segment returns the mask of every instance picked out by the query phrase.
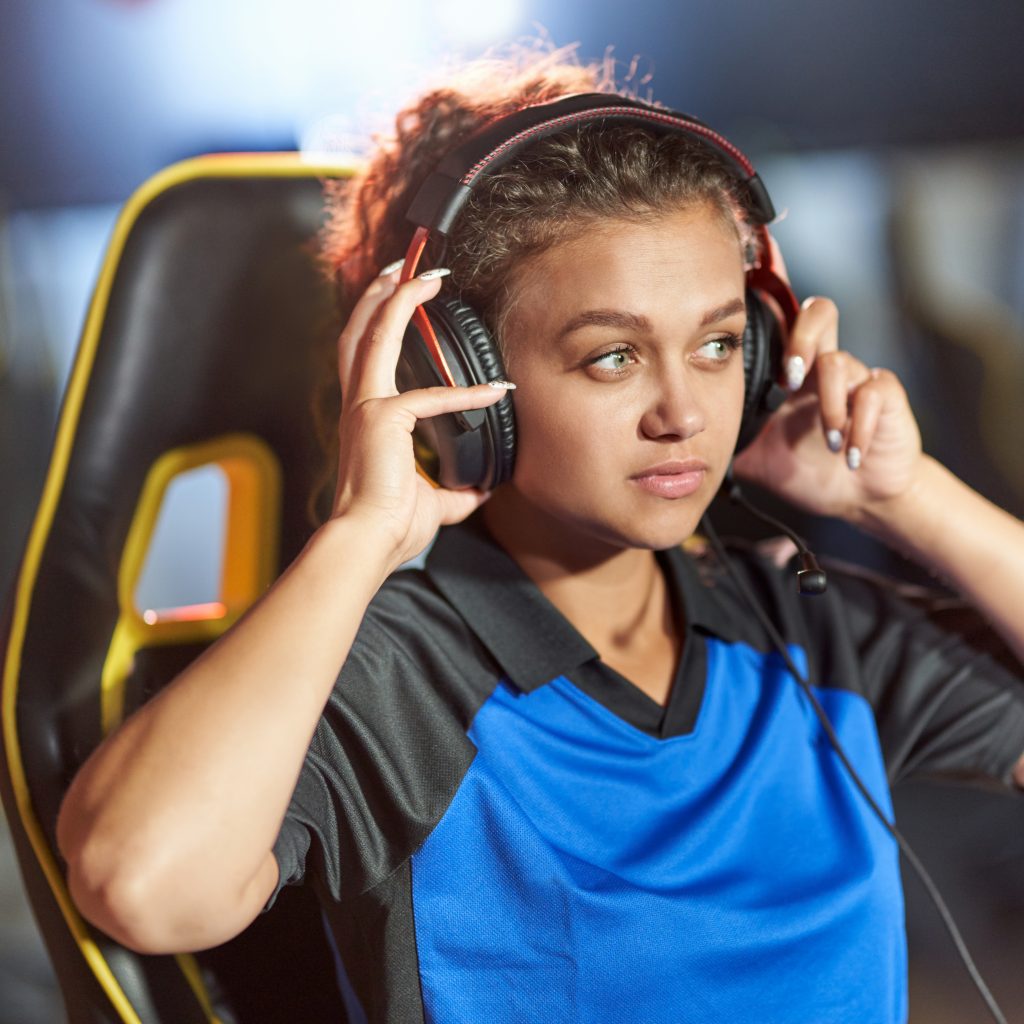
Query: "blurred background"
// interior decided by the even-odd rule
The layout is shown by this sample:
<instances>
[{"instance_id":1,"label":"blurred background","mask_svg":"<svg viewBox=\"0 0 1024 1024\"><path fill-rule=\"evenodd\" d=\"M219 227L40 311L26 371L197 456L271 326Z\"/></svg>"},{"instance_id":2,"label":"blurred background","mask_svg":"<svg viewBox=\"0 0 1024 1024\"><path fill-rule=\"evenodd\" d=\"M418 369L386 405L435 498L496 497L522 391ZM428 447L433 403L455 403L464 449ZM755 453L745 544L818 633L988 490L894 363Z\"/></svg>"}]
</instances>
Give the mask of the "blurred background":
<instances>
[{"instance_id":1,"label":"blurred background","mask_svg":"<svg viewBox=\"0 0 1024 1024\"><path fill-rule=\"evenodd\" d=\"M616 5L588 0L380 0L358 5L328 0L47 0L3 0L0 48L0 589L8 592L39 496L61 396L97 270L120 205L145 179L175 160L205 152L294 148L358 155L398 106L445 61L526 35L560 46L577 41L580 60L613 59L624 85L713 124L752 157L784 217L774 228L799 295L829 294L841 307L843 344L867 362L896 369L909 391L928 450L978 490L1018 515L1024 514L1024 83L1020 57L1024 9L1018 0L865 0L844 6L800 0L642 0ZM917 783L897 795L899 816L922 858L932 869L1011 1020L1024 1021L1024 981L1017 965L1024 935L1024 816L1015 798ZM0 828L0 1024L61 1021L62 1006L5 837ZM913 1021L934 1023L985 1019L937 919L912 879L908 881ZM160 560L146 569L167 605L198 584L190 570L191 524L212 498L200 480L182 502ZM917 570L838 526L787 514L821 550L915 579Z\"/></svg>"}]
</instances>

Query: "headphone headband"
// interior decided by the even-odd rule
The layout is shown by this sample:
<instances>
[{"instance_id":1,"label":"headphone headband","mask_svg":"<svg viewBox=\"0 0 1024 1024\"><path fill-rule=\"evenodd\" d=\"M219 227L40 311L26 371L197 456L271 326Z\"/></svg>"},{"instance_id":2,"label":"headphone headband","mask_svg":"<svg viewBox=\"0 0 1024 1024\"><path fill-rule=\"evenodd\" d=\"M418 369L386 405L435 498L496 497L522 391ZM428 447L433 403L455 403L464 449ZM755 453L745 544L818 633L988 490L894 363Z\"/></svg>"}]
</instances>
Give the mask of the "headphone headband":
<instances>
[{"instance_id":1,"label":"headphone headband","mask_svg":"<svg viewBox=\"0 0 1024 1024\"><path fill-rule=\"evenodd\" d=\"M722 136L695 118L672 110L653 107L640 101L614 95L587 93L529 107L497 120L448 154L417 192L407 214L409 220L426 231L447 235L474 186L485 176L508 162L530 143L580 123L607 120L637 125L665 133L682 131L693 134L712 147L729 162L750 193L753 218L758 224L767 224L775 218L775 211L768 193L751 163L740 150Z\"/></svg>"},{"instance_id":2,"label":"headphone headband","mask_svg":"<svg viewBox=\"0 0 1024 1024\"><path fill-rule=\"evenodd\" d=\"M692 116L613 94L585 93L531 106L495 119L457 148L449 152L417 192L406 217L417 226L409 245L400 281L412 278L428 238L435 233L446 237L474 187L490 173L510 161L533 142L580 123L611 121L645 127L661 134L688 133L703 141L728 163L739 181L748 188L752 215L761 244L762 262L756 269L756 284L779 301L786 324L791 328L799 309L790 288L776 275L765 225L775 218L774 207L762 181L745 155L723 136ZM412 317L443 383L453 387L456 381L429 317L420 305Z\"/></svg>"}]
</instances>

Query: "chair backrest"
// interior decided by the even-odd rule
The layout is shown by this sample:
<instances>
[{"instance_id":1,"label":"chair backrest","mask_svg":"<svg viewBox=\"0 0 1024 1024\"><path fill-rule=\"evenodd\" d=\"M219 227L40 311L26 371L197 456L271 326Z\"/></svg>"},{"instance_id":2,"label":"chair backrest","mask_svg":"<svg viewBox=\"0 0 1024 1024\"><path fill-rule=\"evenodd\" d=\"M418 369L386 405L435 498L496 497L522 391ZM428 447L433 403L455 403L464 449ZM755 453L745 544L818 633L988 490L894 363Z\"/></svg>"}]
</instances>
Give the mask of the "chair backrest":
<instances>
[{"instance_id":1,"label":"chair backrest","mask_svg":"<svg viewBox=\"0 0 1024 1024\"><path fill-rule=\"evenodd\" d=\"M303 164L295 153L206 157L173 166L146 184L126 205L108 248L63 404L44 493L4 618L0 785L27 890L62 987L71 1024L81 1023L346 1020L334 983L333 962L312 895L285 891L276 907L230 944L195 956L138 956L84 922L69 897L55 839L56 812L72 776L102 736L228 627L302 546L312 529L306 505L322 460L310 410L320 354L337 333L331 290L315 264L315 236L321 220L323 177L345 177L349 169ZM167 486L177 474L209 463L223 470L227 493L220 592L216 601L156 611L137 607L136 588Z\"/></svg>"}]
</instances>

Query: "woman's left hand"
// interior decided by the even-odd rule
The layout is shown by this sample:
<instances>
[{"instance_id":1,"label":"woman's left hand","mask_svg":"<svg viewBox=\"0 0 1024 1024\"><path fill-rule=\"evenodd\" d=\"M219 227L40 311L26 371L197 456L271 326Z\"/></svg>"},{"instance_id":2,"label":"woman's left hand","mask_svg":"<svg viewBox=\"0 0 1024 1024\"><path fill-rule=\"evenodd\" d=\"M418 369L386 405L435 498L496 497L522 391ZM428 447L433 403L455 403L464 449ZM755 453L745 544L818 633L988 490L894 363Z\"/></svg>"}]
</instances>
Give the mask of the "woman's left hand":
<instances>
[{"instance_id":1,"label":"woman's left hand","mask_svg":"<svg viewBox=\"0 0 1024 1024\"><path fill-rule=\"evenodd\" d=\"M832 300L815 297L804 302L784 352L783 366L790 372L791 394L758 436L734 461L735 474L769 489L795 505L813 513L857 520L863 511L906 493L917 476L922 460L921 435L903 387L896 375L885 369L871 369L853 355L838 348L838 311ZM793 358L803 360L804 380L795 388L801 367Z\"/></svg>"}]
</instances>

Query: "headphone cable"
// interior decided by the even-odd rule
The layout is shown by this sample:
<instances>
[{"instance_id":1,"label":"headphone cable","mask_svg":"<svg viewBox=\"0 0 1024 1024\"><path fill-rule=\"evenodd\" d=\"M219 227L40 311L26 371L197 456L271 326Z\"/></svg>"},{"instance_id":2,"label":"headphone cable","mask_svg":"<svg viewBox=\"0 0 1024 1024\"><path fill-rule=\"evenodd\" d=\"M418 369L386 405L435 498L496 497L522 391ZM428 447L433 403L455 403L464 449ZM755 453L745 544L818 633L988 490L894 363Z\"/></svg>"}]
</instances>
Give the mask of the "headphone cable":
<instances>
[{"instance_id":1,"label":"headphone cable","mask_svg":"<svg viewBox=\"0 0 1024 1024\"><path fill-rule=\"evenodd\" d=\"M971 979L994 1020L999 1024L1007 1024L1007 1020L976 966L953 918L937 887L922 863L894 823L890 822L862 780L850 761L824 710L817 699L808 680L801 674L769 616L735 568L707 515L702 518L702 528L707 535L716 554L736 586L762 625L813 709L829 742L858 790L912 867L932 900Z\"/></svg>"}]
</instances>

